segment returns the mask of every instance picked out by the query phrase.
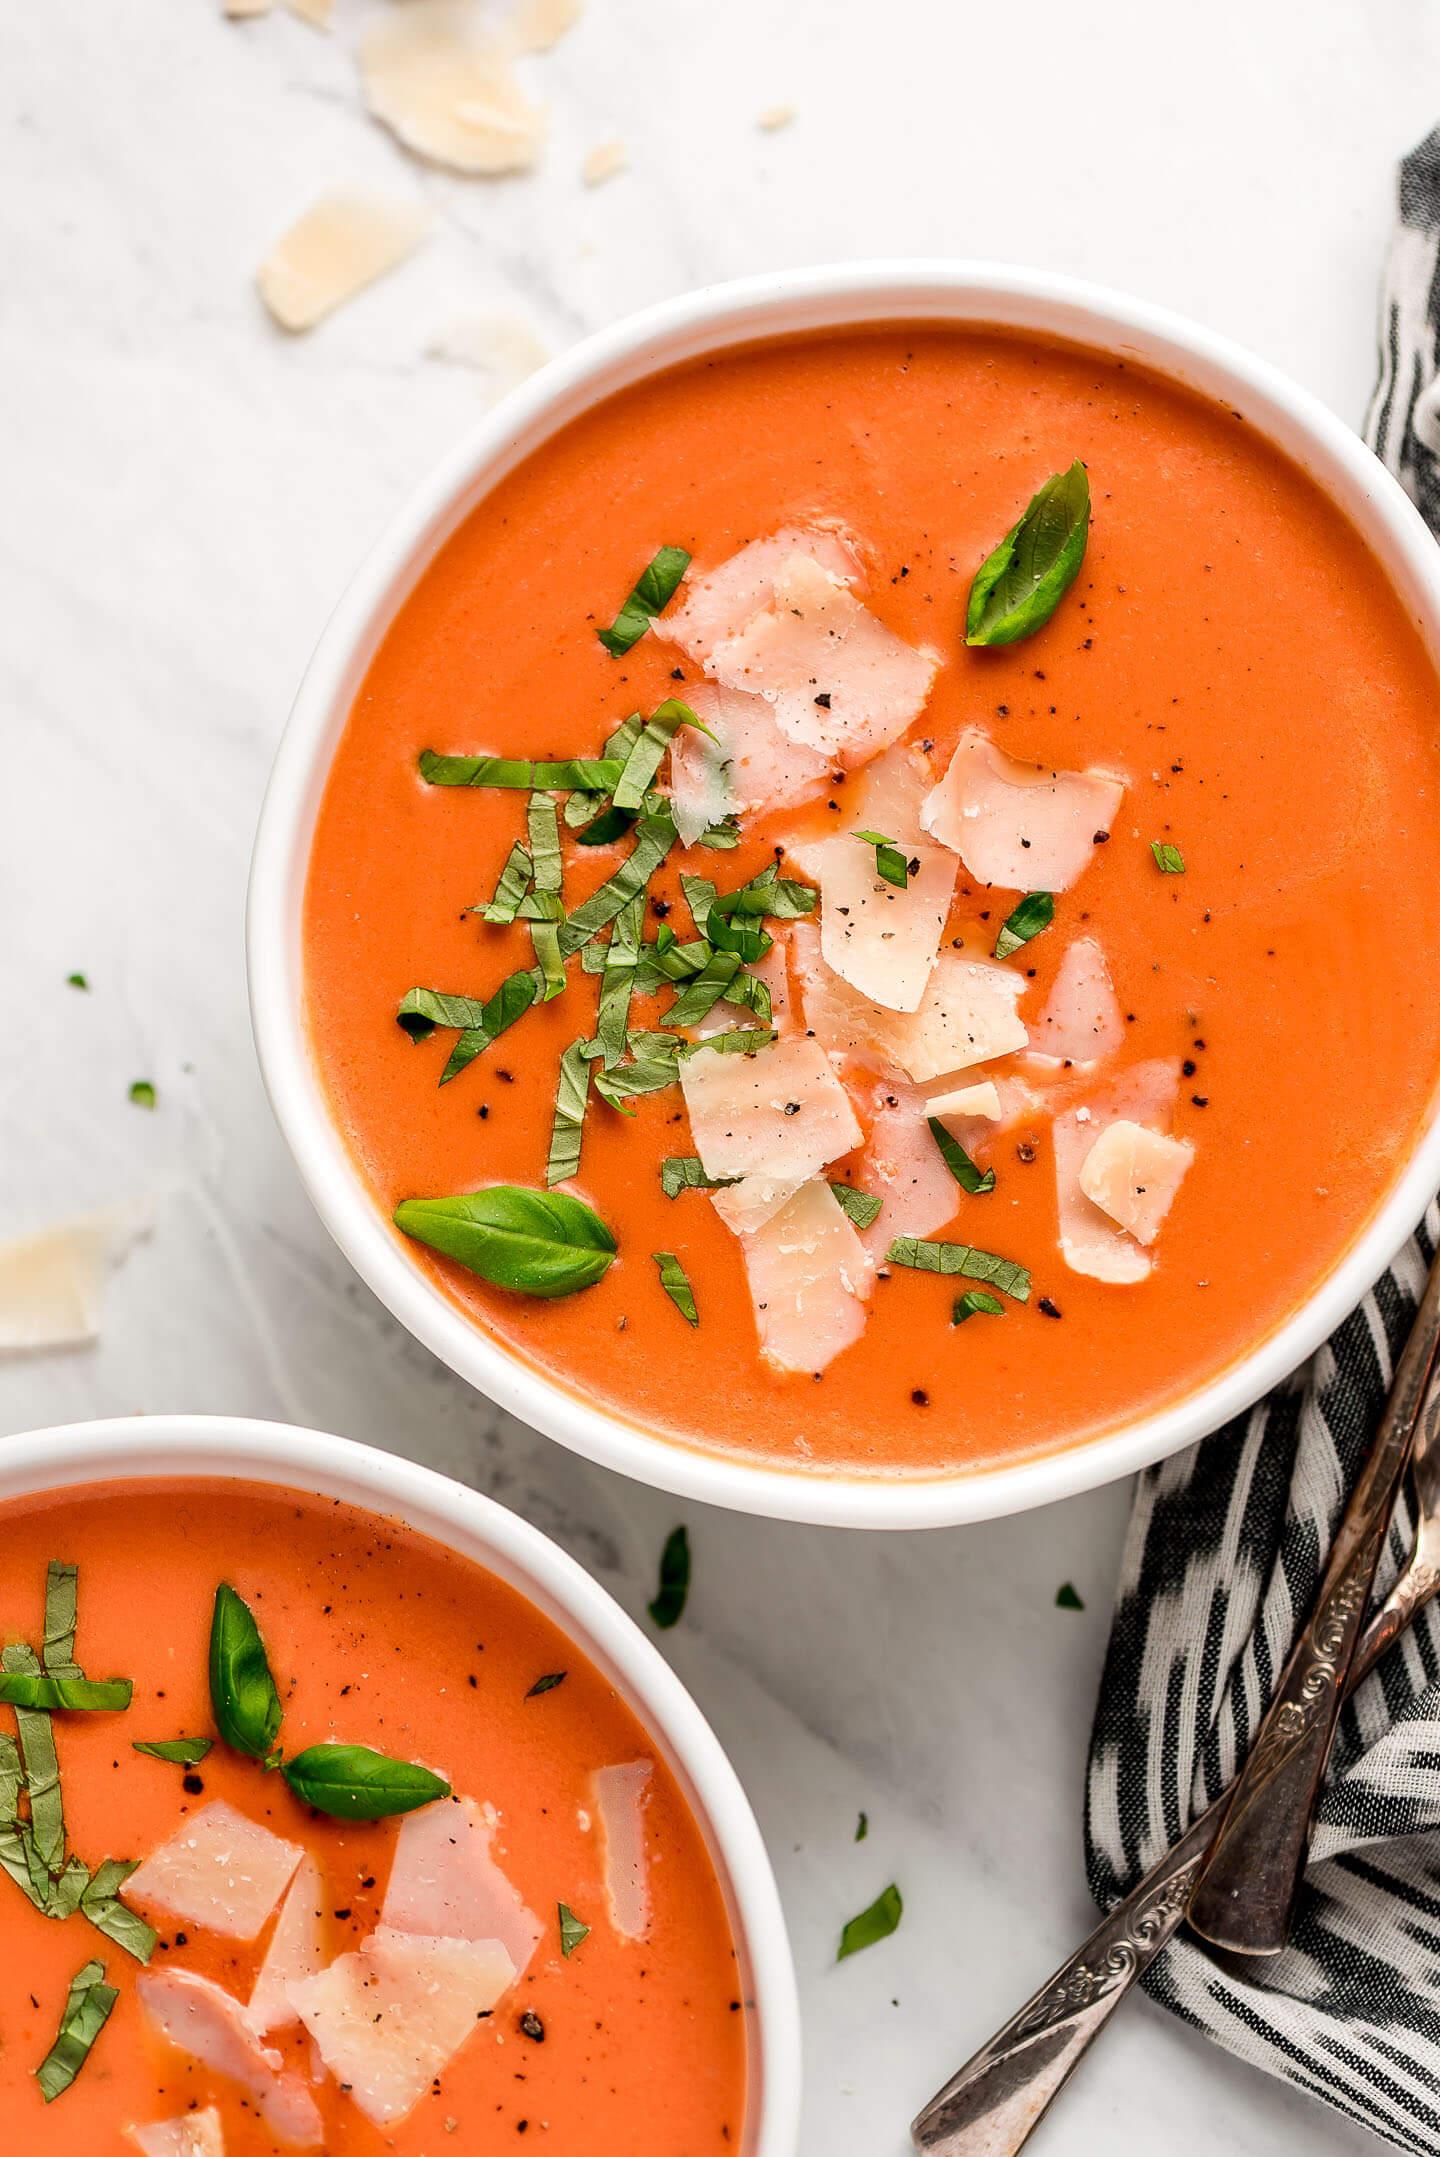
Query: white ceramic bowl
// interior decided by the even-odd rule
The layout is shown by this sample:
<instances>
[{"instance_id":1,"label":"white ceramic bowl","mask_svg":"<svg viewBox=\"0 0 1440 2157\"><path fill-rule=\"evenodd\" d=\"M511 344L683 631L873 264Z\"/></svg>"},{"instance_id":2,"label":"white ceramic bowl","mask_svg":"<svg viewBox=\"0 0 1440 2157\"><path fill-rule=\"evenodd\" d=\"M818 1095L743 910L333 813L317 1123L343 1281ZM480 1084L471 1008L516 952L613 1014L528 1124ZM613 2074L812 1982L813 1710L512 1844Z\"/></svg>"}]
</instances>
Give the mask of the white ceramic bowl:
<instances>
[{"instance_id":1,"label":"white ceramic bowl","mask_svg":"<svg viewBox=\"0 0 1440 2157\"><path fill-rule=\"evenodd\" d=\"M179 1477L236 1479L335 1498L395 1519L498 1575L553 1620L591 1659L638 1717L673 1772L703 1833L724 1893L751 2015L746 2134L737 2157L795 2157L801 2088L800 2023L793 1963L771 1866L748 1800L714 1733L663 1657L608 1593L552 1541L497 1503L420 1466L343 1438L242 1418L176 1415L98 1421L0 1439L0 1501L103 1481Z\"/></svg>"},{"instance_id":2,"label":"white ceramic bowl","mask_svg":"<svg viewBox=\"0 0 1440 2157\"><path fill-rule=\"evenodd\" d=\"M1408 1235L1440 1181L1440 1116L1436 1112L1365 1229L1291 1317L1214 1379L1174 1404L1048 1456L946 1476L865 1477L750 1464L675 1444L579 1398L523 1363L469 1320L423 1275L366 1191L329 1117L302 1026L301 903L312 830L327 771L356 689L396 610L442 543L503 476L550 434L611 393L678 362L772 334L891 320L1002 324L1077 341L1144 364L1234 408L1307 470L1364 534L1440 658L1440 551L1402 489L1330 410L1270 367L1200 326L1120 295L1046 274L978 263L926 262L855 265L785 273L702 290L621 322L547 366L472 430L395 517L339 603L302 683L272 774L254 854L247 926L252 1010L260 1061L276 1114L319 1214L366 1282L415 1335L487 1396L587 1457L678 1494L773 1516L837 1525L900 1528L972 1521L1051 1501L1129 1473L1192 1442L1250 1404L1309 1355L1359 1300Z\"/></svg>"}]
</instances>

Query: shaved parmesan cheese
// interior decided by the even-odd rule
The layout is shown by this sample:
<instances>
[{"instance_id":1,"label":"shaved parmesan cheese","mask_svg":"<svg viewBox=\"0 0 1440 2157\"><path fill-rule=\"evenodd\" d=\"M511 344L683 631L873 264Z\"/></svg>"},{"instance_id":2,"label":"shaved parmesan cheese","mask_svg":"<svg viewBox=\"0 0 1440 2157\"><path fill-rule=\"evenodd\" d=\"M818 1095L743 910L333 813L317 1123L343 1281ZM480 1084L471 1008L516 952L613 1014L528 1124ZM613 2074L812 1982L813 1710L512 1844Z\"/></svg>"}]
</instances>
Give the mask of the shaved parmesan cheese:
<instances>
[{"instance_id":1,"label":"shaved parmesan cheese","mask_svg":"<svg viewBox=\"0 0 1440 2157\"><path fill-rule=\"evenodd\" d=\"M939 662L903 642L809 554L796 552L785 558L774 577L772 604L735 634L721 640L710 653L706 669L725 685L762 695L772 704L779 727L792 739L849 767L866 761L906 731L925 704Z\"/></svg>"},{"instance_id":2,"label":"shaved parmesan cheese","mask_svg":"<svg viewBox=\"0 0 1440 2157\"><path fill-rule=\"evenodd\" d=\"M934 781L928 756L920 747L901 742L895 744L863 766L844 805L854 827L881 831L910 853L926 837L921 821L921 806Z\"/></svg>"},{"instance_id":3,"label":"shaved parmesan cheese","mask_svg":"<svg viewBox=\"0 0 1440 2157\"><path fill-rule=\"evenodd\" d=\"M1125 1026L1103 951L1095 939L1082 936L1067 948L1046 1004L1031 1034L1030 1050L1061 1061L1085 1066L1115 1052L1125 1040Z\"/></svg>"},{"instance_id":4,"label":"shaved parmesan cheese","mask_svg":"<svg viewBox=\"0 0 1440 2157\"><path fill-rule=\"evenodd\" d=\"M865 1330L865 1304L873 1281L873 1264L855 1229L824 1180L806 1183L774 1217L743 1239L742 1247L762 1358L777 1370L810 1373L822 1370Z\"/></svg>"},{"instance_id":5,"label":"shaved parmesan cheese","mask_svg":"<svg viewBox=\"0 0 1440 2157\"><path fill-rule=\"evenodd\" d=\"M146 2015L167 2041L208 2067L240 2085L275 2139L292 2146L311 2146L323 2140L323 2122L310 2090L298 2076L284 2069L281 2053L263 2045L249 2022L246 2009L228 1993L201 1975L173 1967L143 1971L135 1981L135 1990Z\"/></svg>"},{"instance_id":6,"label":"shaved parmesan cheese","mask_svg":"<svg viewBox=\"0 0 1440 2157\"><path fill-rule=\"evenodd\" d=\"M585 0L521 0L507 26L507 41L513 50L520 52L537 52L550 49L559 41L560 37L581 19Z\"/></svg>"},{"instance_id":7,"label":"shaved parmesan cheese","mask_svg":"<svg viewBox=\"0 0 1440 2157\"><path fill-rule=\"evenodd\" d=\"M320 197L283 236L257 271L257 284L262 298L277 323L293 333L306 330L406 258L430 228L432 214L420 204L401 204L357 192L335 191Z\"/></svg>"},{"instance_id":8,"label":"shaved parmesan cheese","mask_svg":"<svg viewBox=\"0 0 1440 2157\"><path fill-rule=\"evenodd\" d=\"M140 1209L119 1209L86 1217L0 1243L0 1354L83 1345L98 1336L101 1293L107 1275L148 1231L148 1219Z\"/></svg>"},{"instance_id":9,"label":"shaved parmesan cheese","mask_svg":"<svg viewBox=\"0 0 1440 2157\"><path fill-rule=\"evenodd\" d=\"M1088 1153L1079 1173L1080 1186L1085 1196L1146 1247L1154 1242L1194 1156L1192 1145L1123 1118L1107 1126Z\"/></svg>"},{"instance_id":10,"label":"shaved parmesan cheese","mask_svg":"<svg viewBox=\"0 0 1440 2157\"><path fill-rule=\"evenodd\" d=\"M528 323L515 316L500 314L475 314L454 318L426 347L427 358L472 369L485 375L493 397L499 398L546 363L551 355L546 343Z\"/></svg>"},{"instance_id":11,"label":"shaved parmesan cheese","mask_svg":"<svg viewBox=\"0 0 1440 2157\"><path fill-rule=\"evenodd\" d=\"M341 1955L322 1972L290 1988L293 2006L318 2046L328 2070L368 2119L383 2127L405 2119L514 1981L514 1966L499 1941L469 1941L412 1934L381 1926L355 1951Z\"/></svg>"},{"instance_id":12,"label":"shaved parmesan cheese","mask_svg":"<svg viewBox=\"0 0 1440 2157\"><path fill-rule=\"evenodd\" d=\"M411 150L426 160L466 173L491 175L528 169L537 159L544 137L544 118L524 95L503 46L478 34L465 0L411 0L378 20L359 45L360 66L370 109Z\"/></svg>"},{"instance_id":13,"label":"shaved parmesan cheese","mask_svg":"<svg viewBox=\"0 0 1440 2157\"><path fill-rule=\"evenodd\" d=\"M405 1816L400 1827L381 1913L381 1923L395 1931L476 1941L497 1940L506 1948L518 1978L527 1968L541 1939L543 1927L493 1858L494 1828L473 1800L464 1798L424 1807Z\"/></svg>"},{"instance_id":14,"label":"shaved parmesan cheese","mask_svg":"<svg viewBox=\"0 0 1440 2157\"><path fill-rule=\"evenodd\" d=\"M287 5L292 13L318 29L329 29L333 19L333 0L287 0Z\"/></svg>"},{"instance_id":15,"label":"shaved parmesan cheese","mask_svg":"<svg viewBox=\"0 0 1440 2157\"><path fill-rule=\"evenodd\" d=\"M126 2133L143 2153L143 2157L225 2157L223 2128L219 2112L213 2106L168 2120L144 2126L131 2126Z\"/></svg>"},{"instance_id":16,"label":"shaved parmesan cheese","mask_svg":"<svg viewBox=\"0 0 1440 2157\"><path fill-rule=\"evenodd\" d=\"M980 882L1017 890L1060 892L1074 884L1093 858L1097 832L1109 833L1124 792L1123 781L1098 771L1057 772L1022 763L1001 752L984 734L972 729L963 734L945 774L923 803L922 822L930 834L959 853L967 868Z\"/></svg>"},{"instance_id":17,"label":"shaved parmesan cheese","mask_svg":"<svg viewBox=\"0 0 1440 2157\"><path fill-rule=\"evenodd\" d=\"M907 1088L890 1095L877 1110L856 1183L882 1200L882 1211L869 1228L860 1232L861 1241L878 1263L896 1236L927 1237L954 1219L960 1204L961 1192L929 1130L927 1119L934 1110L919 1093Z\"/></svg>"},{"instance_id":18,"label":"shaved parmesan cheese","mask_svg":"<svg viewBox=\"0 0 1440 2157\"><path fill-rule=\"evenodd\" d=\"M1081 1173L1102 1129L1113 1122L1130 1122L1155 1133L1169 1123L1178 1091L1179 1067L1175 1061L1160 1059L1133 1066L1084 1103L1055 1118L1053 1132L1060 1248L1070 1270L1108 1283L1131 1284L1147 1278L1153 1264L1147 1252L1083 1191Z\"/></svg>"},{"instance_id":19,"label":"shaved parmesan cheese","mask_svg":"<svg viewBox=\"0 0 1440 2157\"><path fill-rule=\"evenodd\" d=\"M607 1898L612 1927L629 1940L645 1938L651 1924L644 1814L645 1802L654 1764L647 1760L601 1768L593 1776L597 1809L603 1828Z\"/></svg>"},{"instance_id":20,"label":"shaved parmesan cheese","mask_svg":"<svg viewBox=\"0 0 1440 2157\"><path fill-rule=\"evenodd\" d=\"M966 1119L975 1118L999 1122L1002 1112L999 1092L994 1081L983 1082L930 1098L926 1104L926 1113L945 1119L955 1118Z\"/></svg>"},{"instance_id":21,"label":"shaved parmesan cheese","mask_svg":"<svg viewBox=\"0 0 1440 2157\"><path fill-rule=\"evenodd\" d=\"M250 19L269 13L275 0L223 0L223 13L227 19Z\"/></svg>"},{"instance_id":22,"label":"shaved parmesan cheese","mask_svg":"<svg viewBox=\"0 0 1440 2157\"><path fill-rule=\"evenodd\" d=\"M875 849L848 833L826 840L817 851L821 897L821 951L827 964L861 993L895 1011L914 1012L920 1004L933 969L952 900L958 864L950 850L918 844L910 855L910 873L903 889L877 875Z\"/></svg>"},{"instance_id":23,"label":"shaved parmesan cheese","mask_svg":"<svg viewBox=\"0 0 1440 2157\"><path fill-rule=\"evenodd\" d=\"M219 1799L204 1806L141 1863L124 1885L124 1900L139 1905L148 1905L191 1924L233 1939L251 1941L259 1936L294 1873L304 1852Z\"/></svg>"},{"instance_id":24,"label":"shaved parmesan cheese","mask_svg":"<svg viewBox=\"0 0 1440 2157\"><path fill-rule=\"evenodd\" d=\"M629 152L621 140L610 140L598 145L587 154L581 166L582 181L588 187L594 187L625 171L629 165Z\"/></svg>"},{"instance_id":25,"label":"shaved parmesan cheese","mask_svg":"<svg viewBox=\"0 0 1440 2157\"><path fill-rule=\"evenodd\" d=\"M275 1928L253 1985L247 2011L252 2027L262 2037L297 2020L286 1987L318 1972L323 1962L322 1914L325 1893L318 1865L308 1854L301 1859L285 1895Z\"/></svg>"},{"instance_id":26,"label":"shaved parmesan cheese","mask_svg":"<svg viewBox=\"0 0 1440 2157\"><path fill-rule=\"evenodd\" d=\"M717 1209L732 1228L746 1232L767 1220L820 1168L860 1145L863 1135L845 1090L819 1043L797 1036L775 1042L749 1057L702 1049L681 1061L680 1074L695 1147L708 1176L741 1178L736 1185L713 1194Z\"/></svg>"},{"instance_id":27,"label":"shaved parmesan cheese","mask_svg":"<svg viewBox=\"0 0 1440 2157\"><path fill-rule=\"evenodd\" d=\"M684 699L714 737L713 741L695 729L684 726L671 742L670 789L678 829L685 844L693 844L705 826L732 812L744 815L795 802L819 790L830 774L830 760L787 739L778 728L772 708L763 698L698 682L684 691Z\"/></svg>"},{"instance_id":28,"label":"shaved parmesan cheese","mask_svg":"<svg viewBox=\"0 0 1440 2157\"><path fill-rule=\"evenodd\" d=\"M790 938L802 988L806 1025L830 1052L883 1069L897 1070L921 1085L1024 1048L1029 1036L1015 1009L1025 985L1023 977L989 961L966 959L948 952L938 957L920 1004L913 1014L891 1012L860 995L825 963L815 931L798 923Z\"/></svg>"},{"instance_id":29,"label":"shaved parmesan cheese","mask_svg":"<svg viewBox=\"0 0 1440 2157\"><path fill-rule=\"evenodd\" d=\"M835 530L819 527L787 527L767 538L754 541L707 573L687 576L680 602L656 623L656 631L704 665L717 644L741 632L774 599L776 578L784 566L796 553L807 556L837 582L852 583L859 577L859 560L853 543Z\"/></svg>"}]
</instances>

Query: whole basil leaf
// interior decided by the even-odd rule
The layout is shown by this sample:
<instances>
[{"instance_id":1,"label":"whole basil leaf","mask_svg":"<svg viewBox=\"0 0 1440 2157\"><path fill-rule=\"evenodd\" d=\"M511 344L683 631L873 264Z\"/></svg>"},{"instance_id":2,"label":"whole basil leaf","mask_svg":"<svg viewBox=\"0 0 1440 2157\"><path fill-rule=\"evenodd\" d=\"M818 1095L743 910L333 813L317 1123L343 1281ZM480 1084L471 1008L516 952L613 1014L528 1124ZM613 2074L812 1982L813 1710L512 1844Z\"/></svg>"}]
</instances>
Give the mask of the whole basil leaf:
<instances>
[{"instance_id":1,"label":"whole basil leaf","mask_svg":"<svg viewBox=\"0 0 1440 2157\"><path fill-rule=\"evenodd\" d=\"M392 1759L365 1746L327 1742L308 1748L285 1763L281 1772L298 1798L318 1810L343 1819L370 1820L405 1813L450 1794L451 1785L428 1769L413 1762Z\"/></svg>"},{"instance_id":2,"label":"whole basil leaf","mask_svg":"<svg viewBox=\"0 0 1440 2157\"><path fill-rule=\"evenodd\" d=\"M569 1194L497 1184L481 1190L444 1198L403 1200L394 1213L398 1228L499 1287L547 1298L566 1296L600 1281L618 1251L613 1235L594 1211Z\"/></svg>"},{"instance_id":3,"label":"whole basil leaf","mask_svg":"<svg viewBox=\"0 0 1440 2157\"><path fill-rule=\"evenodd\" d=\"M971 646L1007 645L1025 638L1044 625L1079 572L1086 551L1090 502L1087 473L1078 460L1067 471L1054 475L1036 493L1020 519L982 565L971 586L967 610L966 643Z\"/></svg>"},{"instance_id":4,"label":"whole basil leaf","mask_svg":"<svg viewBox=\"0 0 1440 2157\"><path fill-rule=\"evenodd\" d=\"M247 1604L229 1584L220 1583L215 1595L209 1650L209 1676L212 1710L221 1738L234 1749L269 1764L281 1724L282 1707L257 1624Z\"/></svg>"}]
</instances>

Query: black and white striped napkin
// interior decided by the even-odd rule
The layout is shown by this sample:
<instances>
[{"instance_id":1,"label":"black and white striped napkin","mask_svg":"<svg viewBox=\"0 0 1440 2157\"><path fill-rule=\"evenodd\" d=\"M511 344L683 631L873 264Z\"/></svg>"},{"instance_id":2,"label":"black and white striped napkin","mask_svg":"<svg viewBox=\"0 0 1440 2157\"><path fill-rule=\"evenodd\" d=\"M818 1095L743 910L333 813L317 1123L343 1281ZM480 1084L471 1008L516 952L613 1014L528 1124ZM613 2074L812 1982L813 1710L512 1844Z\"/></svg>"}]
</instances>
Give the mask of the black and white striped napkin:
<instances>
[{"instance_id":1,"label":"black and white striped napkin","mask_svg":"<svg viewBox=\"0 0 1440 2157\"><path fill-rule=\"evenodd\" d=\"M1297 1631L1310 1611L1343 1504L1381 1410L1440 1234L1440 1209L1433 1205L1417 1235L1364 1302L1293 1381L1190 1451L1142 1475L1129 1529L1089 1759L1086 1818L1088 1876L1098 1902L1108 1908L1234 1776ZM1434 2157L1440 2152L1440 1833L1440 1608L1431 1606L1344 1710L1291 1946L1248 1982L1227 1974L1182 1934L1144 1980L1153 1998L1239 2056L1320 2098L1398 2148ZM1440 536L1440 128L1401 163L1398 219L1384 280L1379 378L1365 434ZM1384 1594L1410 1549L1409 1516L1397 1520L1381 1568Z\"/></svg>"}]
</instances>

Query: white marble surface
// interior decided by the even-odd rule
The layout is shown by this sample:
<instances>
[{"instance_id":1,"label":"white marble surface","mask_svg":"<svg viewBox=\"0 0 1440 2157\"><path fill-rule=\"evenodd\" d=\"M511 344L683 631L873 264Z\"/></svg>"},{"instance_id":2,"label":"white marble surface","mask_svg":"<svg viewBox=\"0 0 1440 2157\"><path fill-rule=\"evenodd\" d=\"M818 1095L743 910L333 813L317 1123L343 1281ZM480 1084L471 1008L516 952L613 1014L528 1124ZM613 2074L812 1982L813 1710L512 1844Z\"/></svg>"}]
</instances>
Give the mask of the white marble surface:
<instances>
[{"instance_id":1,"label":"white marble surface","mask_svg":"<svg viewBox=\"0 0 1440 2157\"><path fill-rule=\"evenodd\" d=\"M7 11L0 32L0 395L3 399L0 871L5 1048L0 1067L0 1232L109 1199L155 1195L157 1230L114 1284L98 1349L0 1365L0 1430L112 1412L197 1408L291 1418L424 1457L525 1511L639 1610L674 1503L588 1468L501 1418L400 1335L331 1249L299 1191L257 1083L244 1004L240 914L250 836L271 752L313 637L358 555L407 486L476 411L476 378L420 356L450 315L475 307L520 311L557 347L643 301L753 268L887 250L997 254L1088 274L1180 307L1258 347L1358 420L1370 374L1373 302L1395 157L1437 117L1440 10L1401 0L1212 0L1204 11L1046 0L1007 10L960 0L591 0L586 23L531 75L554 118L543 170L525 181L467 184L417 170L359 111L351 48L360 0L342 0L332 39L287 17L227 26L215 0L53 0ZM779 1869L803 1988L809 2051L804 2157L900 2157L909 2113L1065 1951L1088 1919L1079 1848L1080 1770L1126 1496L1119 1488L996 1527L905 1539L795 1530L689 1509L697 1576L688 1620L665 1644L746 1777ZM1037 2151L1340 2155L1367 2140L1209 2049L1142 2002L1128 2011L1040 2135ZM350 177L430 197L441 227L421 259L304 341L281 338L256 307L250 269L317 188ZM908 1902L896 1939L835 1969L836 1927L894 1876ZM633 172L592 193L577 182L584 151L616 134L630 142ZM793 99L799 118L778 135L756 131L761 108ZM158 1082L156 1115L127 1105L135 1075ZM1088 1599L1080 1617L1052 1607L1066 1576Z\"/></svg>"}]
</instances>

